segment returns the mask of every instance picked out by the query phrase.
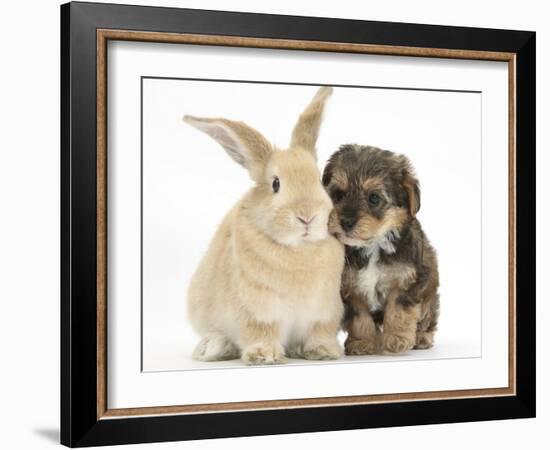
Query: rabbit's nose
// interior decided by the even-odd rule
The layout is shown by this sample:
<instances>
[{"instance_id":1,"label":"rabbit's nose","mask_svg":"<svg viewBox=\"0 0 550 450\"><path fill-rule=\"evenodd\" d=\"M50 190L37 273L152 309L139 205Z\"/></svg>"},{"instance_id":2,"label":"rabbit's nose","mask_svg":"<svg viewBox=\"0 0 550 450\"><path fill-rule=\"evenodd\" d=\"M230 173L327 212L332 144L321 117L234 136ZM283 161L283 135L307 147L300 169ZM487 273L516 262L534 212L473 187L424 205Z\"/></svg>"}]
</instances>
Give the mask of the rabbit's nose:
<instances>
[{"instance_id":1,"label":"rabbit's nose","mask_svg":"<svg viewBox=\"0 0 550 450\"><path fill-rule=\"evenodd\" d=\"M299 216L297 216L298 220L303 224L307 226L308 225L314 220L315 216L313 216L308 219L304 219L303 217Z\"/></svg>"}]
</instances>

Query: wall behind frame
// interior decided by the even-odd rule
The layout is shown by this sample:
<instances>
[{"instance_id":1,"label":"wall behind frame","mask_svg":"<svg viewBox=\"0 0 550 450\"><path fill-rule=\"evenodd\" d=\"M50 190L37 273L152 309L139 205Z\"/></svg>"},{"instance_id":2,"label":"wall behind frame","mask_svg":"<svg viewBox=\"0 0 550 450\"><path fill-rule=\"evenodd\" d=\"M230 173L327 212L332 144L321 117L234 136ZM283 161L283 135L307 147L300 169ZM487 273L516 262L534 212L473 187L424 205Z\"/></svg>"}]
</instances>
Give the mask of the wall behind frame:
<instances>
[{"instance_id":1,"label":"wall behind frame","mask_svg":"<svg viewBox=\"0 0 550 450\"><path fill-rule=\"evenodd\" d=\"M59 0L30 0L26 2L10 2L3 9L4 24L0 29L3 61L0 77L0 117L2 142L0 153L0 198L2 205L0 225L0 295L2 310L0 317L0 340L3 344L0 391L3 401L0 417L6 425L0 438L0 446L12 449L26 448L41 449L56 446L59 438L59 154ZM458 4L428 0L380 2L358 2L351 0L312 3L287 0L256 2L252 0L179 0L150 1L131 0L133 4L349 18L358 19L533 30L537 32L537 80L549 79L550 32L543 2L525 0L521 3L505 0L499 2L497 11L493 2L464 0ZM538 386L538 419L338 432L164 444L129 446L138 449L217 449L274 449L307 447L321 449L357 445L369 448L392 449L406 446L410 449L462 449L466 446L489 446L503 450L520 448L526 442L543 442L550 422L550 390L544 382ZM541 149L550 147L550 134L542 125L549 122L550 89L547 83L539 82L537 88L538 167L537 172L538 207L537 230L550 228L550 213L545 200L550 194L550 178L542 176L550 169L550 156ZM540 231L537 240L537 279L550 272L550 263L542 257L550 250L550 238ZM550 298L550 288L539 283L537 289L539 325L550 313L549 307L541 299ZM538 380L549 378L550 355L538 345ZM550 329L538 326L539 342L550 342Z\"/></svg>"}]
</instances>

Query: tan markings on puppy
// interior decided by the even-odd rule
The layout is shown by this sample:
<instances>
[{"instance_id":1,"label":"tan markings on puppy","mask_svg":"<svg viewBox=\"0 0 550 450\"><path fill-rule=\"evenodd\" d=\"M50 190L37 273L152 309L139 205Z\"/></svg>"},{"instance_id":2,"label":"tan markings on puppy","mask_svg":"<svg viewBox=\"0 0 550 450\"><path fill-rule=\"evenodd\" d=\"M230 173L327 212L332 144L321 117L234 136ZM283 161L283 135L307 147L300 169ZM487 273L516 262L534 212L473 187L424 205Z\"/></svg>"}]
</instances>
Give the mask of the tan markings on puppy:
<instances>
[{"instance_id":1,"label":"tan markings on puppy","mask_svg":"<svg viewBox=\"0 0 550 450\"><path fill-rule=\"evenodd\" d=\"M369 190L382 190L384 189L384 185L383 180L381 177L371 177L373 178L368 178L364 180L363 179L362 185L363 189L368 191Z\"/></svg>"},{"instance_id":2,"label":"tan markings on puppy","mask_svg":"<svg viewBox=\"0 0 550 450\"><path fill-rule=\"evenodd\" d=\"M416 336L417 324L420 318L420 312L421 308L420 304L404 303L400 295L400 291L396 289L388 297L385 313L382 339L384 351L391 353L399 353L407 351L413 348L416 343Z\"/></svg>"},{"instance_id":3,"label":"tan markings on puppy","mask_svg":"<svg viewBox=\"0 0 550 450\"><path fill-rule=\"evenodd\" d=\"M336 235L342 231L340 225L337 211L334 208L329 215L328 223L327 227L328 229L328 233L332 235Z\"/></svg>"},{"instance_id":4,"label":"tan markings on puppy","mask_svg":"<svg viewBox=\"0 0 550 450\"><path fill-rule=\"evenodd\" d=\"M366 305L363 301L361 297L355 294L351 294L348 299L354 315L352 320L348 323L346 327L348 334L345 344L345 350L347 355L362 355L379 353L380 347L380 332L371 315Z\"/></svg>"},{"instance_id":5,"label":"tan markings on puppy","mask_svg":"<svg viewBox=\"0 0 550 450\"><path fill-rule=\"evenodd\" d=\"M403 182L403 186L406 191L408 195L409 201L409 211L412 217L414 218L420 207L420 200L418 192L418 183L410 173L407 173Z\"/></svg>"},{"instance_id":6,"label":"tan markings on puppy","mask_svg":"<svg viewBox=\"0 0 550 450\"><path fill-rule=\"evenodd\" d=\"M348 237L363 240L368 245L370 240L384 237L390 230L398 230L407 219L407 212L405 209L398 207L392 207L388 209L383 218L379 219L372 215L361 212L357 223L353 231L348 233Z\"/></svg>"},{"instance_id":7,"label":"tan markings on puppy","mask_svg":"<svg viewBox=\"0 0 550 450\"><path fill-rule=\"evenodd\" d=\"M346 190L348 185L348 180L345 172L336 169L334 172L332 172L330 184L331 187L335 187L344 190Z\"/></svg>"},{"instance_id":8,"label":"tan markings on puppy","mask_svg":"<svg viewBox=\"0 0 550 450\"><path fill-rule=\"evenodd\" d=\"M384 320L382 338L384 350L389 353L396 353L413 348L427 348L432 345L439 314L439 280L436 254L416 217L420 204L420 187L411 164L406 156L374 147L351 144L342 146L330 157L323 174L323 183L335 206L329 217L329 231L346 246L346 263L342 283L342 293L346 306L362 302L363 308L355 306L352 311L346 311L345 329L349 334L346 350L350 353L355 334L368 334ZM346 177L347 185L345 190L336 189L335 177ZM363 344L356 344L357 352L366 352ZM350 300L355 295L360 302Z\"/></svg>"},{"instance_id":9,"label":"tan markings on puppy","mask_svg":"<svg viewBox=\"0 0 550 450\"><path fill-rule=\"evenodd\" d=\"M382 265L381 270L381 274L379 280L379 285L378 289L387 295L387 293L394 289L407 290L416 280L416 270L412 265L403 263L395 263L390 265Z\"/></svg>"}]
</instances>

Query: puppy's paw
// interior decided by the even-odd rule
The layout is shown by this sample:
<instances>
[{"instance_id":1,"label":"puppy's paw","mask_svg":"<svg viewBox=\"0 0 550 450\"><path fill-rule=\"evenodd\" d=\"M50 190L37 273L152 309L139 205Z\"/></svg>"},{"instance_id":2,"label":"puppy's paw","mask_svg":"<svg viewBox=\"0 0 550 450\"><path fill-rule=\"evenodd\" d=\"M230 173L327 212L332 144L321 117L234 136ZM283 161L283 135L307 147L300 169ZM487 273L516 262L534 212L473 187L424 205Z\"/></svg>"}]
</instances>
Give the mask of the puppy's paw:
<instances>
[{"instance_id":1,"label":"puppy's paw","mask_svg":"<svg viewBox=\"0 0 550 450\"><path fill-rule=\"evenodd\" d=\"M379 352L379 343L377 339L359 339L351 340L347 339L345 343L345 351L347 355L368 355L375 354Z\"/></svg>"},{"instance_id":2,"label":"puppy's paw","mask_svg":"<svg viewBox=\"0 0 550 450\"><path fill-rule=\"evenodd\" d=\"M428 349L432 347L433 347L434 340L434 336L433 332L426 332L418 331L416 337L416 343L414 347L414 349Z\"/></svg>"},{"instance_id":3,"label":"puppy's paw","mask_svg":"<svg viewBox=\"0 0 550 450\"><path fill-rule=\"evenodd\" d=\"M414 340L402 335L394 334L383 334L383 347L385 351L392 354L401 353L405 352L413 348L415 344Z\"/></svg>"},{"instance_id":4,"label":"puppy's paw","mask_svg":"<svg viewBox=\"0 0 550 450\"><path fill-rule=\"evenodd\" d=\"M317 345L312 347L308 347L304 348L303 353L303 358L309 360L330 360L339 359L342 355L342 350L340 346L337 342L332 343L325 343Z\"/></svg>"},{"instance_id":5,"label":"puppy's paw","mask_svg":"<svg viewBox=\"0 0 550 450\"><path fill-rule=\"evenodd\" d=\"M244 349L242 353L242 361L248 365L264 365L283 364L287 362L287 358L285 356L283 348L281 345L264 344L254 344Z\"/></svg>"}]
</instances>

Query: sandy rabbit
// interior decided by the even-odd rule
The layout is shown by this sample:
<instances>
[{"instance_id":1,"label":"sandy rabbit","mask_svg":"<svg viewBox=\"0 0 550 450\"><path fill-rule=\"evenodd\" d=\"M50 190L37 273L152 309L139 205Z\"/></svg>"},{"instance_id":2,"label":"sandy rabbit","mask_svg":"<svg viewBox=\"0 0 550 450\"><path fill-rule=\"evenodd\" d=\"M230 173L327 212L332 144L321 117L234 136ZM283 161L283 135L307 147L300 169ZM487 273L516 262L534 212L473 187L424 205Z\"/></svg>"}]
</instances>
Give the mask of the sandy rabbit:
<instances>
[{"instance_id":1,"label":"sandy rabbit","mask_svg":"<svg viewBox=\"0 0 550 450\"><path fill-rule=\"evenodd\" d=\"M325 103L332 93L332 87L322 87L299 118L293 130L290 147L285 150L277 149L257 131L243 123L220 118L201 118L185 115L184 120L217 141L235 161L246 168L255 184L227 214L216 232L204 257L192 278L188 292L188 313L193 326L202 338L193 353L195 360L211 361L241 358L246 364L271 364L284 363L287 357L318 360L339 358L342 352L337 336L343 312L343 306L339 292L344 260L343 246L327 232L328 217L333 205L322 185L316 162L316 144Z\"/></svg>"}]
</instances>

